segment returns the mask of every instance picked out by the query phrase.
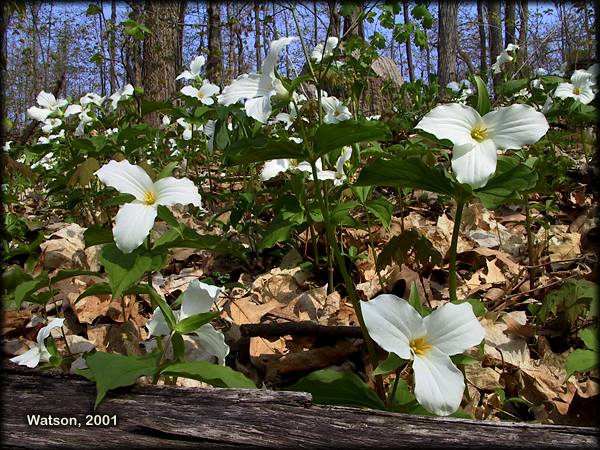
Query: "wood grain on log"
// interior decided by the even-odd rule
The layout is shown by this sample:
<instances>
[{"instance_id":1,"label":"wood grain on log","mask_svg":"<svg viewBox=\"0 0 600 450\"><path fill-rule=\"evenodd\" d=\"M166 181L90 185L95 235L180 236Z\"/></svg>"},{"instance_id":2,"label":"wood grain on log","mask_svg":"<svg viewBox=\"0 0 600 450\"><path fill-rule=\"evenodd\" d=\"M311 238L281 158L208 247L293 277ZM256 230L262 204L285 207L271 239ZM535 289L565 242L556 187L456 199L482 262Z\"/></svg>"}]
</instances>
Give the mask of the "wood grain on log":
<instances>
[{"instance_id":1,"label":"wood grain on log","mask_svg":"<svg viewBox=\"0 0 600 450\"><path fill-rule=\"evenodd\" d=\"M116 447L139 448L231 448L240 446L286 448L429 448L433 447L470 448L492 447L497 448L596 448L598 428L572 427L502 422L487 422L447 418L416 416L373 410L311 404L311 396L305 393L258 390L182 388L166 386L140 385L111 393L94 412L95 387L93 383L76 377L25 369L6 363L3 380L3 442L7 448L36 448L43 447L80 448L91 445L107 448ZM79 417L82 427L54 427L28 426L27 414L58 417ZM86 414L117 415L118 425L110 427L86 427L84 423Z\"/></svg>"}]
</instances>

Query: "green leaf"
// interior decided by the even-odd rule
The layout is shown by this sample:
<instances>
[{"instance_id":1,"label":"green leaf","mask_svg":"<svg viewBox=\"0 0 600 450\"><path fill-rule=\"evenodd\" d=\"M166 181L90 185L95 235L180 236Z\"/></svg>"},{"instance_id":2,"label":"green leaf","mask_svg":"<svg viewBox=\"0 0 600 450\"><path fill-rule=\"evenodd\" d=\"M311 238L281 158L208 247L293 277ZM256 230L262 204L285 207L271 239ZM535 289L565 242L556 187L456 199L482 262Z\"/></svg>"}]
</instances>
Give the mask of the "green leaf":
<instances>
[{"instance_id":1,"label":"green leaf","mask_svg":"<svg viewBox=\"0 0 600 450\"><path fill-rule=\"evenodd\" d=\"M141 109L141 115L144 116L150 113L157 111L168 112L172 112L174 108L172 104L168 102L142 100Z\"/></svg>"},{"instance_id":2,"label":"green leaf","mask_svg":"<svg viewBox=\"0 0 600 450\"><path fill-rule=\"evenodd\" d=\"M395 371L406 363L406 360L391 352L385 360L379 364L373 372L373 376L381 375L385 375Z\"/></svg>"},{"instance_id":3,"label":"green leaf","mask_svg":"<svg viewBox=\"0 0 600 450\"><path fill-rule=\"evenodd\" d=\"M489 112L491 108L491 106L486 84L479 76L475 75L474 77L477 88L477 94L478 98L476 108L480 115L483 116Z\"/></svg>"},{"instance_id":4,"label":"green leaf","mask_svg":"<svg viewBox=\"0 0 600 450\"><path fill-rule=\"evenodd\" d=\"M542 305L536 313L539 320L544 321L551 316L557 317L559 314L563 315L571 324L575 323L579 317L585 317L584 314L589 311L594 301L598 301L598 293L596 284L587 280L582 279L578 280L568 280L559 288L547 294L543 301Z\"/></svg>"},{"instance_id":5,"label":"green leaf","mask_svg":"<svg viewBox=\"0 0 600 450\"><path fill-rule=\"evenodd\" d=\"M110 243L114 241L112 230L104 227L100 225L93 225L85 230L84 234L84 238L85 248L96 245Z\"/></svg>"},{"instance_id":6,"label":"green leaf","mask_svg":"<svg viewBox=\"0 0 600 450\"><path fill-rule=\"evenodd\" d=\"M112 206L117 205L121 205L127 203L129 203L135 200L135 197L131 194L119 194L104 201L100 204L104 207Z\"/></svg>"},{"instance_id":7,"label":"green leaf","mask_svg":"<svg viewBox=\"0 0 600 450\"><path fill-rule=\"evenodd\" d=\"M97 283L92 285L83 291L77 298L74 303L76 303L82 299L89 296L101 294L112 294L112 289L108 283L103 282L101 283Z\"/></svg>"},{"instance_id":8,"label":"green leaf","mask_svg":"<svg viewBox=\"0 0 600 450\"><path fill-rule=\"evenodd\" d=\"M454 198L456 193L455 187L456 183L446 177L445 172L441 169L429 167L419 159L412 158L404 160L387 160L379 159L368 165L362 170L356 183L355 184L359 186L367 185L372 186L382 185L389 186L399 186L406 188L421 189L446 195Z\"/></svg>"},{"instance_id":9,"label":"green leaf","mask_svg":"<svg viewBox=\"0 0 600 450\"><path fill-rule=\"evenodd\" d=\"M415 407L413 406L416 405L416 399L414 395L410 390L408 385L405 380L399 378L397 383L396 390L393 397L391 399L391 409L396 411L399 407L406 406L412 403L411 407ZM404 412L408 412L404 407L399 411ZM393 389L394 383L390 384L390 390Z\"/></svg>"},{"instance_id":10,"label":"green leaf","mask_svg":"<svg viewBox=\"0 0 600 450\"><path fill-rule=\"evenodd\" d=\"M495 209L508 201L518 199L520 192L527 191L535 187L538 179L537 172L533 170L525 164L519 163L515 164L513 158L505 158L499 157L496 173L488 182L484 187L473 191L474 195L479 198L484 207L491 209Z\"/></svg>"},{"instance_id":11,"label":"green leaf","mask_svg":"<svg viewBox=\"0 0 600 450\"><path fill-rule=\"evenodd\" d=\"M158 205L157 210L157 217L164 221L172 227L177 230L181 230L181 225L172 213L169 208L163 205ZM182 236L182 233L177 233L181 236Z\"/></svg>"},{"instance_id":12,"label":"green leaf","mask_svg":"<svg viewBox=\"0 0 600 450\"><path fill-rule=\"evenodd\" d=\"M126 356L117 354L101 352L86 355L86 362L93 375L96 382L97 394L95 405L95 409L105 396L108 391L119 387L133 385L140 376L154 376L158 370L158 363L160 355L158 352L142 356Z\"/></svg>"},{"instance_id":13,"label":"green leaf","mask_svg":"<svg viewBox=\"0 0 600 450\"><path fill-rule=\"evenodd\" d=\"M243 260L246 260L243 247L235 241L228 240L217 236L209 235L200 235L190 228L185 227L181 232L179 229L174 228L163 234L159 239L155 241L153 251L162 251L171 248L191 248L209 250L217 252L225 253Z\"/></svg>"},{"instance_id":14,"label":"green leaf","mask_svg":"<svg viewBox=\"0 0 600 450\"><path fill-rule=\"evenodd\" d=\"M157 180L160 179L171 176L174 169L178 166L179 162L180 161L172 161L165 166L157 176Z\"/></svg>"},{"instance_id":15,"label":"green leaf","mask_svg":"<svg viewBox=\"0 0 600 450\"><path fill-rule=\"evenodd\" d=\"M41 288L48 285L48 272L42 272L39 276L34 279L22 283L16 287L14 292L15 304L16 309L20 309L22 302L27 299L29 295Z\"/></svg>"},{"instance_id":16,"label":"green leaf","mask_svg":"<svg viewBox=\"0 0 600 450\"><path fill-rule=\"evenodd\" d=\"M193 361L189 362L171 364L164 368L160 373L164 375L188 378L204 382L216 387L231 388L240 388L255 389L256 385L243 374L234 370L229 367L210 363L205 361Z\"/></svg>"},{"instance_id":17,"label":"green leaf","mask_svg":"<svg viewBox=\"0 0 600 450\"><path fill-rule=\"evenodd\" d=\"M479 362L479 360L468 355L461 354L457 354L457 355L450 356L450 357L452 361L455 365L468 365L473 364Z\"/></svg>"},{"instance_id":18,"label":"green leaf","mask_svg":"<svg viewBox=\"0 0 600 450\"><path fill-rule=\"evenodd\" d=\"M102 13L102 10L98 5L94 4L89 4L89 5L86 11L86 15L88 16L100 14Z\"/></svg>"},{"instance_id":19,"label":"green leaf","mask_svg":"<svg viewBox=\"0 0 600 450\"><path fill-rule=\"evenodd\" d=\"M202 326L210 322L221 314L217 311L213 312L209 312L196 314L185 318L178 322L175 326L176 331L182 334L187 334L197 330Z\"/></svg>"},{"instance_id":20,"label":"green leaf","mask_svg":"<svg viewBox=\"0 0 600 450\"><path fill-rule=\"evenodd\" d=\"M329 405L337 405L358 406L367 407L375 409L386 409L383 403L372 389L353 372L346 372L324 369L313 372L287 388L294 391L302 391L311 393L315 403Z\"/></svg>"},{"instance_id":21,"label":"green leaf","mask_svg":"<svg viewBox=\"0 0 600 450\"><path fill-rule=\"evenodd\" d=\"M50 278L50 285L51 285L62 280L76 276L85 275L92 276L96 276L100 277L100 274L96 271L92 271L77 269L64 269L66 270L61 270L54 275L54 276Z\"/></svg>"},{"instance_id":22,"label":"green leaf","mask_svg":"<svg viewBox=\"0 0 600 450\"><path fill-rule=\"evenodd\" d=\"M176 360L180 361L184 359L185 351L185 345L183 337L179 332L174 332L171 339L174 355Z\"/></svg>"},{"instance_id":23,"label":"green leaf","mask_svg":"<svg viewBox=\"0 0 600 450\"><path fill-rule=\"evenodd\" d=\"M378 121L370 121L365 118L360 120L349 120L333 124L323 124L318 127L313 139L315 156L320 156L334 149L349 145L356 143L372 140L386 140L392 137L388 126L384 122Z\"/></svg>"},{"instance_id":24,"label":"green leaf","mask_svg":"<svg viewBox=\"0 0 600 450\"><path fill-rule=\"evenodd\" d=\"M134 252L126 254L119 250L115 244L106 244L103 248L99 258L108 275L113 297L118 298L122 296L125 290L140 280L148 272L162 269L166 258L166 251L148 251L139 246Z\"/></svg>"},{"instance_id":25,"label":"green leaf","mask_svg":"<svg viewBox=\"0 0 600 450\"><path fill-rule=\"evenodd\" d=\"M598 353L592 350L587 350L577 349L568 355L565 364L567 374L565 380L567 379L576 372L587 372L599 366Z\"/></svg>"},{"instance_id":26,"label":"green leaf","mask_svg":"<svg viewBox=\"0 0 600 450\"><path fill-rule=\"evenodd\" d=\"M382 224L386 230L389 230L391 223L393 210L390 202L384 198L376 198L378 199L373 199L367 202L365 206L369 212L375 216Z\"/></svg>"},{"instance_id":27,"label":"green leaf","mask_svg":"<svg viewBox=\"0 0 600 450\"><path fill-rule=\"evenodd\" d=\"M367 200L372 190L372 186L352 186L351 188L361 204L364 204Z\"/></svg>"},{"instance_id":28,"label":"green leaf","mask_svg":"<svg viewBox=\"0 0 600 450\"><path fill-rule=\"evenodd\" d=\"M258 136L257 138L251 139L243 139L235 143L227 148L224 153L224 160L225 164L232 165L252 163L256 163L276 159L287 159L306 160L306 155L302 146L286 139L275 139L264 136Z\"/></svg>"},{"instance_id":29,"label":"green leaf","mask_svg":"<svg viewBox=\"0 0 600 450\"><path fill-rule=\"evenodd\" d=\"M86 159L86 160L79 164L67 182L67 186L73 186L77 185L81 187L86 187L93 177L95 172L100 168L100 164L96 158L90 157Z\"/></svg>"},{"instance_id":30,"label":"green leaf","mask_svg":"<svg viewBox=\"0 0 600 450\"><path fill-rule=\"evenodd\" d=\"M475 316L480 317L484 316L487 311L487 310L484 304L481 300L473 298L466 298L468 299L460 300L450 302L458 305L465 302L471 304Z\"/></svg>"},{"instance_id":31,"label":"green leaf","mask_svg":"<svg viewBox=\"0 0 600 450\"><path fill-rule=\"evenodd\" d=\"M352 210L356 208L359 204L357 201L351 200L346 202L338 203L331 212L330 216L330 220L332 224L341 225L346 225L350 226L354 225L354 221L351 215Z\"/></svg>"},{"instance_id":32,"label":"green leaf","mask_svg":"<svg viewBox=\"0 0 600 450\"><path fill-rule=\"evenodd\" d=\"M416 282L413 281L410 286L410 291L409 295L408 302L422 317L426 317L432 311L422 303L419 294Z\"/></svg>"},{"instance_id":33,"label":"green leaf","mask_svg":"<svg viewBox=\"0 0 600 450\"><path fill-rule=\"evenodd\" d=\"M292 230L297 224L281 218L276 218L269 223L269 227L264 232L262 238L257 245L257 250L263 250L271 247L277 243L287 240Z\"/></svg>"},{"instance_id":34,"label":"green leaf","mask_svg":"<svg viewBox=\"0 0 600 450\"><path fill-rule=\"evenodd\" d=\"M598 337L596 331L590 328L586 328L579 331L578 336L584 343L587 348L591 350L598 351Z\"/></svg>"}]
</instances>

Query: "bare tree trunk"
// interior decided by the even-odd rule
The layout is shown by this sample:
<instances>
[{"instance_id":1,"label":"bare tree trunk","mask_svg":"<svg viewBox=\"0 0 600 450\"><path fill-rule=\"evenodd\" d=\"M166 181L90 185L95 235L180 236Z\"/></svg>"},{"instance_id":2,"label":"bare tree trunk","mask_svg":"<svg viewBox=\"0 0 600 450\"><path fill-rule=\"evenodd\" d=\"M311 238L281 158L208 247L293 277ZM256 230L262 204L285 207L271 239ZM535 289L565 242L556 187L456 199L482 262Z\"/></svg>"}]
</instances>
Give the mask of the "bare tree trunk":
<instances>
[{"instance_id":1,"label":"bare tree trunk","mask_svg":"<svg viewBox=\"0 0 600 450\"><path fill-rule=\"evenodd\" d=\"M480 44L480 74L483 79L487 81L487 72L488 68L487 59L487 42L486 38L485 25L484 4L483 0L477 0L477 13L479 34Z\"/></svg>"},{"instance_id":2,"label":"bare tree trunk","mask_svg":"<svg viewBox=\"0 0 600 450\"><path fill-rule=\"evenodd\" d=\"M458 3L441 0L438 1L439 15L439 32L438 55L438 79L441 86L445 86L450 82L456 80L456 57L458 41L457 14L458 16ZM442 98L446 95L446 91L442 88L441 93Z\"/></svg>"},{"instance_id":3,"label":"bare tree trunk","mask_svg":"<svg viewBox=\"0 0 600 450\"><path fill-rule=\"evenodd\" d=\"M337 8L337 4L336 0L328 0L328 5L330 21L329 27L331 36L341 37L341 18L339 12Z\"/></svg>"},{"instance_id":4,"label":"bare tree trunk","mask_svg":"<svg viewBox=\"0 0 600 450\"><path fill-rule=\"evenodd\" d=\"M116 0L111 0L111 22L109 43L110 73L110 83L111 91L114 92L117 88L116 63Z\"/></svg>"},{"instance_id":5,"label":"bare tree trunk","mask_svg":"<svg viewBox=\"0 0 600 450\"><path fill-rule=\"evenodd\" d=\"M528 29L528 0L520 0L520 13L519 42L519 51L521 58L523 62L527 61L528 57L527 39ZM526 77L529 73L528 66L523 66L519 74L520 77Z\"/></svg>"},{"instance_id":6,"label":"bare tree trunk","mask_svg":"<svg viewBox=\"0 0 600 450\"><path fill-rule=\"evenodd\" d=\"M235 37L232 1L227 1L226 8L227 19L228 29L228 48L227 79L231 80L235 78L237 74L235 72L235 53L234 55L235 43L234 41Z\"/></svg>"},{"instance_id":7,"label":"bare tree trunk","mask_svg":"<svg viewBox=\"0 0 600 450\"><path fill-rule=\"evenodd\" d=\"M500 2L497 0L487 0L489 34L490 44L490 60L493 64L496 61L496 57L501 53L503 49L501 24L500 13ZM501 79L501 74L493 74L493 81L494 89L496 89Z\"/></svg>"},{"instance_id":8,"label":"bare tree trunk","mask_svg":"<svg viewBox=\"0 0 600 450\"><path fill-rule=\"evenodd\" d=\"M345 37L344 39L346 40L353 36L358 36L364 40L365 36L364 29L364 23L363 19L362 14L364 7L364 0L358 0L352 2L356 7L351 14L343 17L343 33Z\"/></svg>"},{"instance_id":9,"label":"bare tree trunk","mask_svg":"<svg viewBox=\"0 0 600 450\"><path fill-rule=\"evenodd\" d=\"M313 10L314 18L313 16L314 22L314 46L318 45L319 41L318 32L318 2L317 0L313 0Z\"/></svg>"},{"instance_id":10,"label":"bare tree trunk","mask_svg":"<svg viewBox=\"0 0 600 450\"><path fill-rule=\"evenodd\" d=\"M411 83L415 80L413 63L412 54L412 47L411 45L410 34L407 39L406 44L407 62L409 74L409 79ZM408 0L403 0L403 7L404 23L408 25L409 21Z\"/></svg>"},{"instance_id":11,"label":"bare tree trunk","mask_svg":"<svg viewBox=\"0 0 600 450\"><path fill-rule=\"evenodd\" d=\"M262 65L261 38L260 15L260 2L257 0L255 0L254 5L255 32L256 67L256 71L259 72Z\"/></svg>"},{"instance_id":12,"label":"bare tree trunk","mask_svg":"<svg viewBox=\"0 0 600 450\"><path fill-rule=\"evenodd\" d=\"M515 31L516 27L515 16L515 0L506 0L505 9L505 32L504 30L505 40L506 44L511 43L516 43L516 36Z\"/></svg>"},{"instance_id":13,"label":"bare tree trunk","mask_svg":"<svg viewBox=\"0 0 600 450\"><path fill-rule=\"evenodd\" d=\"M158 101L167 100L176 90L175 79L181 68L180 28L184 25L179 20L182 1L172 2L165 2L154 0L145 0L145 25L152 31L145 36L143 54L143 79L144 95L147 100ZM146 122L154 126L159 126L159 115L154 113L146 116Z\"/></svg>"},{"instance_id":14,"label":"bare tree trunk","mask_svg":"<svg viewBox=\"0 0 600 450\"><path fill-rule=\"evenodd\" d=\"M38 27L37 23L38 19L38 13L39 5L34 2L30 4L31 9L32 21L31 45L32 53L31 61L32 65L31 69L32 79L33 92L36 96L40 90L38 77L36 74L38 63L38 42L39 38L38 33Z\"/></svg>"},{"instance_id":15,"label":"bare tree trunk","mask_svg":"<svg viewBox=\"0 0 600 450\"><path fill-rule=\"evenodd\" d=\"M126 62L127 82L131 83L134 86L142 86L142 47L141 42L131 37L130 37L126 45L125 51L126 55ZM130 2L131 12L131 19L137 22L142 22L143 10L143 4L134 0Z\"/></svg>"},{"instance_id":16,"label":"bare tree trunk","mask_svg":"<svg viewBox=\"0 0 600 450\"><path fill-rule=\"evenodd\" d=\"M207 5L208 23L208 55L206 69L207 78L212 82L223 85L223 66L221 45L222 46L220 23L220 2L216 0L209 0Z\"/></svg>"}]
</instances>

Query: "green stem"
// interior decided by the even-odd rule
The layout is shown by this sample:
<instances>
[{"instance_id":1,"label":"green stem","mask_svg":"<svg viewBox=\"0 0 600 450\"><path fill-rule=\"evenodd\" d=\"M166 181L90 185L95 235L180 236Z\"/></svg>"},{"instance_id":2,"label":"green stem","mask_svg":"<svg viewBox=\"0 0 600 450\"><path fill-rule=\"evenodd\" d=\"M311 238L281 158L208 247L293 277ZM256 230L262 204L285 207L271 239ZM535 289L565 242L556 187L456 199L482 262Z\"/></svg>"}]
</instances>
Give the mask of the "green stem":
<instances>
[{"instance_id":1,"label":"green stem","mask_svg":"<svg viewBox=\"0 0 600 450\"><path fill-rule=\"evenodd\" d=\"M371 222L369 214L367 210L366 215L369 243L374 259L376 259L375 247L372 230ZM386 290L383 278L376 264L375 268L381 288L385 294Z\"/></svg>"},{"instance_id":2,"label":"green stem","mask_svg":"<svg viewBox=\"0 0 600 450\"><path fill-rule=\"evenodd\" d=\"M356 293L355 288L336 240L335 233L329 218L329 212L321 188L321 183L317 176L317 169L313 157L310 162L319 202L325 225L328 244L333 252L335 258L343 278L349 297L357 316L358 321L362 331L373 370L378 366L378 360L375 345L368 332L362 315L359 298ZM381 374L375 377L375 383L378 395L384 402L386 397Z\"/></svg>"},{"instance_id":3,"label":"green stem","mask_svg":"<svg viewBox=\"0 0 600 450\"><path fill-rule=\"evenodd\" d=\"M399 367L395 372L395 377L393 386L387 399L387 405L388 407L391 403L394 397L397 390L397 388L400 376L401 369Z\"/></svg>"},{"instance_id":4,"label":"green stem","mask_svg":"<svg viewBox=\"0 0 600 450\"><path fill-rule=\"evenodd\" d=\"M449 293L451 301L456 301L457 297L456 290L457 290L456 269L457 247L462 215L465 204L463 201L457 201L457 206L450 249L449 262Z\"/></svg>"}]
</instances>

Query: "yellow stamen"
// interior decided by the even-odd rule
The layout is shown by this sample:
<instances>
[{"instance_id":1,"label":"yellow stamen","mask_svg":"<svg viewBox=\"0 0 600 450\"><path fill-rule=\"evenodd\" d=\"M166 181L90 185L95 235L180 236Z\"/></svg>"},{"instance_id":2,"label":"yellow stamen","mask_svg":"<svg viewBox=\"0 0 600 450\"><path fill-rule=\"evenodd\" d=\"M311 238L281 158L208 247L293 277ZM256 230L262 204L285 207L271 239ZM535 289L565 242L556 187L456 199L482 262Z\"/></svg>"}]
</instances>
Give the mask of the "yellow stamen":
<instances>
[{"instance_id":1,"label":"yellow stamen","mask_svg":"<svg viewBox=\"0 0 600 450\"><path fill-rule=\"evenodd\" d=\"M299 166L299 161L295 159L291 159L290 158L289 163L291 167L295 167Z\"/></svg>"},{"instance_id":2,"label":"yellow stamen","mask_svg":"<svg viewBox=\"0 0 600 450\"><path fill-rule=\"evenodd\" d=\"M472 130L471 134L472 138L479 142L481 142L486 139L487 139L488 135L488 133L487 129L479 127L476 127Z\"/></svg>"},{"instance_id":3,"label":"yellow stamen","mask_svg":"<svg viewBox=\"0 0 600 450\"><path fill-rule=\"evenodd\" d=\"M574 87L573 93L576 95L580 95L581 93L581 89L578 87Z\"/></svg>"},{"instance_id":4,"label":"yellow stamen","mask_svg":"<svg viewBox=\"0 0 600 450\"><path fill-rule=\"evenodd\" d=\"M156 195L152 192L147 192L144 194L143 201L144 203L148 205L153 205L156 201Z\"/></svg>"},{"instance_id":5,"label":"yellow stamen","mask_svg":"<svg viewBox=\"0 0 600 450\"><path fill-rule=\"evenodd\" d=\"M427 350L429 350L432 346L428 343L426 341L424 337L422 337L411 340L409 345L414 354L417 355L421 356L425 354Z\"/></svg>"}]
</instances>

